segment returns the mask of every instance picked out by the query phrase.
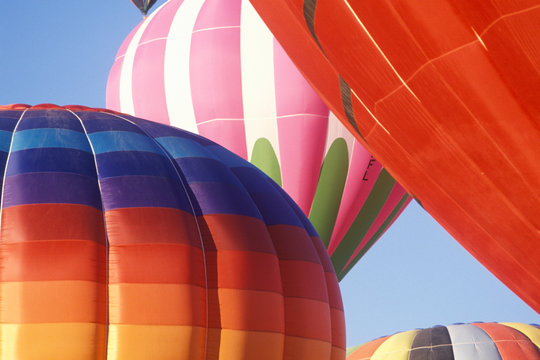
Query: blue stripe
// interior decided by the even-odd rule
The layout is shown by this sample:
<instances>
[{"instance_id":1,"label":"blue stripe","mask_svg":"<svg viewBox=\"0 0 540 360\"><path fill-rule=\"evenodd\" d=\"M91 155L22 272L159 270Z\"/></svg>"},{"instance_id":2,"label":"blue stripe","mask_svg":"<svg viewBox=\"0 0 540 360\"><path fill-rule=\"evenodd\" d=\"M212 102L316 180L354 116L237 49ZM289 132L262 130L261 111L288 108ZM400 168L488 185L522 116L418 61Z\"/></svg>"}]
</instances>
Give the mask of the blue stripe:
<instances>
[{"instance_id":1,"label":"blue stripe","mask_svg":"<svg viewBox=\"0 0 540 360\"><path fill-rule=\"evenodd\" d=\"M83 111L81 112L76 112L77 116L79 116L83 122L85 128L88 134L105 131L123 131L134 132L144 134L137 126L123 119L111 114L88 111Z\"/></svg>"},{"instance_id":2,"label":"blue stripe","mask_svg":"<svg viewBox=\"0 0 540 360\"><path fill-rule=\"evenodd\" d=\"M104 179L110 177L129 175L151 175L156 176L178 178L172 162L163 156L154 153L133 151L123 151L121 152L107 152L96 156L100 178Z\"/></svg>"},{"instance_id":3,"label":"blue stripe","mask_svg":"<svg viewBox=\"0 0 540 360\"><path fill-rule=\"evenodd\" d=\"M273 181L266 176L262 176L259 170L245 167L243 168L236 168L232 170L246 190L262 215L266 225L273 225L284 224L304 227L294 210L289 205L287 201L273 184Z\"/></svg>"},{"instance_id":4,"label":"blue stripe","mask_svg":"<svg viewBox=\"0 0 540 360\"><path fill-rule=\"evenodd\" d=\"M213 155L230 168L240 167L244 167L248 168L257 169L256 167L239 156L219 145L213 144L206 147Z\"/></svg>"},{"instance_id":5,"label":"blue stripe","mask_svg":"<svg viewBox=\"0 0 540 360\"><path fill-rule=\"evenodd\" d=\"M90 152L92 152L85 134L67 129L45 129L41 128L21 131L16 131L13 139L12 152L17 151L35 148L43 148L47 147L52 148L70 148Z\"/></svg>"},{"instance_id":6,"label":"blue stripe","mask_svg":"<svg viewBox=\"0 0 540 360\"><path fill-rule=\"evenodd\" d=\"M34 148L11 153L6 176L12 176L18 174L44 172L61 172L77 174L95 178L96 174L94 159L91 153L75 149L57 148Z\"/></svg>"},{"instance_id":7,"label":"blue stripe","mask_svg":"<svg viewBox=\"0 0 540 360\"><path fill-rule=\"evenodd\" d=\"M162 137L154 139L159 142L172 158L179 159L188 157L199 158L216 158L205 147L194 141L190 139L181 137Z\"/></svg>"},{"instance_id":8,"label":"blue stripe","mask_svg":"<svg viewBox=\"0 0 540 360\"><path fill-rule=\"evenodd\" d=\"M193 193L195 199L194 204L197 214L195 215L205 214L203 215L218 214L231 214L248 216L262 220L259 211L244 188L239 185L230 184L219 182L202 182L198 183L193 183L189 185L190 189Z\"/></svg>"},{"instance_id":9,"label":"blue stripe","mask_svg":"<svg viewBox=\"0 0 540 360\"><path fill-rule=\"evenodd\" d=\"M108 152L119 151L144 151L159 154L163 154L162 150L160 149L158 145L154 143L152 139L145 135L129 131L106 131L102 132L99 132L88 134L96 155Z\"/></svg>"},{"instance_id":10,"label":"blue stripe","mask_svg":"<svg viewBox=\"0 0 540 360\"><path fill-rule=\"evenodd\" d=\"M84 132L80 122L72 113L66 110L33 110L26 113L24 117L20 122L17 128L17 131L21 131L33 129L47 128L64 129L80 132Z\"/></svg>"},{"instance_id":11,"label":"blue stripe","mask_svg":"<svg viewBox=\"0 0 540 360\"><path fill-rule=\"evenodd\" d=\"M242 186L237 179L226 166L217 160L213 159L203 158L197 157L199 158L183 158L176 160L178 165L189 184L197 182L218 182L235 184L238 186Z\"/></svg>"},{"instance_id":12,"label":"blue stripe","mask_svg":"<svg viewBox=\"0 0 540 360\"><path fill-rule=\"evenodd\" d=\"M11 143L12 136L12 132L3 130L0 130L0 151L5 151L5 152L9 151L9 150Z\"/></svg>"}]
</instances>

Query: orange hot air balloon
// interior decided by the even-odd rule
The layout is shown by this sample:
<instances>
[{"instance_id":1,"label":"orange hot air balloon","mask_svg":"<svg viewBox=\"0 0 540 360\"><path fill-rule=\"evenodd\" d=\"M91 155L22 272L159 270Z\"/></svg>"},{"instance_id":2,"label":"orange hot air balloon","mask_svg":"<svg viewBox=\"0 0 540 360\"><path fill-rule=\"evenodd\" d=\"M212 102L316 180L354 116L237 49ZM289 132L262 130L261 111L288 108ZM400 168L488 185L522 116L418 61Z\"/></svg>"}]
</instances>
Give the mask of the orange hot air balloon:
<instances>
[{"instance_id":1,"label":"orange hot air balloon","mask_svg":"<svg viewBox=\"0 0 540 360\"><path fill-rule=\"evenodd\" d=\"M2 346L0 351L2 359L276 359L344 359L344 318L337 279L325 249L308 220L281 188L254 166L209 140L175 128L105 110L73 106L63 108L52 105L32 107L18 105L0 109L0 168L5 170L3 177L0 242Z\"/></svg>"},{"instance_id":2,"label":"orange hot air balloon","mask_svg":"<svg viewBox=\"0 0 540 360\"><path fill-rule=\"evenodd\" d=\"M540 102L537 97L540 92L540 5L535 1L525 0L488 2L477 0L392 1L284 0L271 1L250 0L300 70L342 121L397 180L420 201L424 208L477 259L519 296L536 310L540 312L540 171Z\"/></svg>"}]
</instances>

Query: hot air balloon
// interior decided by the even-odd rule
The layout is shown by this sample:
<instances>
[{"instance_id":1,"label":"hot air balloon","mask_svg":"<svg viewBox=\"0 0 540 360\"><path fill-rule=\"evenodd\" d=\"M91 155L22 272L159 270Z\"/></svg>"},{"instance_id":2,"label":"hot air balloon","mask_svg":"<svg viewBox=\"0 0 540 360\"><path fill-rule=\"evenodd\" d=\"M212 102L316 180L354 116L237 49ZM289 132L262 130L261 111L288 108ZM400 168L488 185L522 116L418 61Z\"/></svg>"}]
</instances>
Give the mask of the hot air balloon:
<instances>
[{"instance_id":1,"label":"hot air balloon","mask_svg":"<svg viewBox=\"0 0 540 360\"><path fill-rule=\"evenodd\" d=\"M477 259L536 311L540 311L540 219L537 215L540 208L540 128L537 123L540 118L540 43L539 39L540 7L537 2L528 0L487 2L466 0L421 2L409 0L387 2L369 1L337 1L329 0L279 1L250 0L298 67L338 117L406 189L415 196L427 211Z\"/></svg>"},{"instance_id":2,"label":"hot air balloon","mask_svg":"<svg viewBox=\"0 0 540 360\"><path fill-rule=\"evenodd\" d=\"M436 326L431 328L402 332L374 340L359 346L347 349L347 360L402 360L436 359L441 360L511 360L515 359L526 360L540 360L540 327L519 323L472 323L470 324L458 324L446 326Z\"/></svg>"},{"instance_id":3,"label":"hot air balloon","mask_svg":"<svg viewBox=\"0 0 540 360\"><path fill-rule=\"evenodd\" d=\"M281 185L308 216L327 247L339 278L344 276L405 208L411 198L345 128L329 111L298 71L247 0L197 0L193 1L171 0L131 32L120 48L110 73L107 88L107 107L116 110L180 127L207 137L255 164Z\"/></svg>"},{"instance_id":4,"label":"hot air balloon","mask_svg":"<svg viewBox=\"0 0 540 360\"><path fill-rule=\"evenodd\" d=\"M213 142L182 130L109 111L78 106L62 107L47 105L32 107L19 105L0 108L0 163L3 170L0 251L2 296L0 300L2 359L303 359L343 359L345 355L343 312L337 280L326 251L306 217L285 192L257 168Z\"/></svg>"},{"instance_id":5,"label":"hot air balloon","mask_svg":"<svg viewBox=\"0 0 540 360\"><path fill-rule=\"evenodd\" d=\"M131 0L131 1L141 12L144 17L146 17L147 13L154 4L155 4L157 0Z\"/></svg>"}]
</instances>

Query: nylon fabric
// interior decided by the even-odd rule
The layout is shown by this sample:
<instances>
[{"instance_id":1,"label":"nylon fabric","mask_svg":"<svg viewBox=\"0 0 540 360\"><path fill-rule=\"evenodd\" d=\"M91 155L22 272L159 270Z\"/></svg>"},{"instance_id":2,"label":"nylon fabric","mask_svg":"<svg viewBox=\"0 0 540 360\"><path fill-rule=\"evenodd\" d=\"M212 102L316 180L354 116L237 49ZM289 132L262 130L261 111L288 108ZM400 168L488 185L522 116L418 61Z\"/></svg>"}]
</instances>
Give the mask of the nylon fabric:
<instances>
[{"instance_id":1,"label":"nylon fabric","mask_svg":"<svg viewBox=\"0 0 540 360\"><path fill-rule=\"evenodd\" d=\"M0 146L12 150L6 154L0 233L1 283L0 316L2 320L0 339L0 359L143 359L147 358L174 359L261 358L270 360L294 358L343 359L345 352L343 309L336 276L324 247L306 217L281 188L255 167L210 141L179 129L107 111L74 106L62 108L51 104L15 110L0 108L0 127L14 135L4 138L10 143L22 133L34 132L31 138L47 137L56 130L63 135L50 142L27 141L25 147Z\"/></svg>"}]
</instances>

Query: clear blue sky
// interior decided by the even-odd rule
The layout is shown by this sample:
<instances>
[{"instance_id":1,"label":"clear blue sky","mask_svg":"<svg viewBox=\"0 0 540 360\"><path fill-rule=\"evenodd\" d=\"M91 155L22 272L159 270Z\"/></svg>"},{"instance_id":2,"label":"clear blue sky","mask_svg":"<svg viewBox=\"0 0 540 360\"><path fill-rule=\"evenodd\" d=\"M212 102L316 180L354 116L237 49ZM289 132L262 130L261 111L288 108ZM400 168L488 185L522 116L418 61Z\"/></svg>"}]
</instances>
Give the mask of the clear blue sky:
<instances>
[{"instance_id":1,"label":"clear blue sky","mask_svg":"<svg viewBox=\"0 0 540 360\"><path fill-rule=\"evenodd\" d=\"M351 346L399 331L439 324L478 321L514 321L540 324L540 316L512 293L478 263L425 212L416 203L412 203L393 226L367 254L341 283L347 323L347 345ZM140 12L127 0L25 0L3 2L0 18L0 104L19 103L34 104L48 102L59 104L79 104L98 107L105 107L105 89L108 73L116 53L124 38L141 19ZM161 0L156 7L165 1Z\"/></svg>"}]
</instances>

